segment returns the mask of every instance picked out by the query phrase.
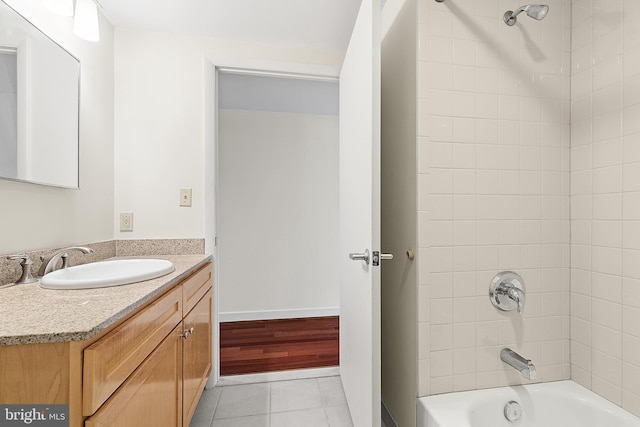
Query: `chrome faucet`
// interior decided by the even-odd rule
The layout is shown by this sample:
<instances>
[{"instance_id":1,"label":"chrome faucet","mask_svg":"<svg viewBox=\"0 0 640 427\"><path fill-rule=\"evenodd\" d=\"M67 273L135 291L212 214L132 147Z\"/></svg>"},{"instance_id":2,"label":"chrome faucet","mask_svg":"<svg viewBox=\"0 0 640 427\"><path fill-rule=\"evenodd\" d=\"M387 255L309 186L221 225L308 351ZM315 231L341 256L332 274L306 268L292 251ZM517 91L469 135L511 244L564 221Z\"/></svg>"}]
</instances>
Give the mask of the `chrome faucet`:
<instances>
[{"instance_id":1,"label":"chrome faucet","mask_svg":"<svg viewBox=\"0 0 640 427\"><path fill-rule=\"evenodd\" d=\"M93 249L86 247L79 247L69 247L56 252L48 257L41 257L42 264L38 273L38 276L43 276L55 270L57 265L60 260L62 260L62 264L61 268L67 268L69 265L69 256L68 252L74 251L78 251L87 254L93 253L95 251Z\"/></svg>"},{"instance_id":2,"label":"chrome faucet","mask_svg":"<svg viewBox=\"0 0 640 427\"><path fill-rule=\"evenodd\" d=\"M524 311L525 300L524 281L518 274L510 271L505 271L497 274L493 279L490 286L489 293L490 299L495 307L502 311L510 311L515 309L517 313L522 315Z\"/></svg>"},{"instance_id":3,"label":"chrome faucet","mask_svg":"<svg viewBox=\"0 0 640 427\"><path fill-rule=\"evenodd\" d=\"M531 360L523 358L523 357L514 351L509 348L505 348L501 350L500 355L501 360L506 363L513 367L521 373L523 377L529 380L534 380L536 376L536 369L534 365Z\"/></svg>"}]
</instances>

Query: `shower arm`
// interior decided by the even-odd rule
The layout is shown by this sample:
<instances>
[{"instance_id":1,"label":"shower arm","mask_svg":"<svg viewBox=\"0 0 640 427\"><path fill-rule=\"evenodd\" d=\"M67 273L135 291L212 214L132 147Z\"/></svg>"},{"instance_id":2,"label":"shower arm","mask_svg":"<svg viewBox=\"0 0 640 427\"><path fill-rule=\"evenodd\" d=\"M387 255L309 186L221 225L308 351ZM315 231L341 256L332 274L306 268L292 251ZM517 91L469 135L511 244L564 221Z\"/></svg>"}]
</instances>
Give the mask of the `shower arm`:
<instances>
[{"instance_id":1,"label":"shower arm","mask_svg":"<svg viewBox=\"0 0 640 427\"><path fill-rule=\"evenodd\" d=\"M504 14L503 18L506 24L510 26L514 25L516 21L517 16L522 12L526 12L530 5L524 5L526 6L522 6L514 11L508 11Z\"/></svg>"},{"instance_id":2,"label":"shower arm","mask_svg":"<svg viewBox=\"0 0 640 427\"><path fill-rule=\"evenodd\" d=\"M521 13L524 12L526 12L531 5L524 5L526 6L522 6L516 10L512 12L512 17L515 18Z\"/></svg>"}]
</instances>

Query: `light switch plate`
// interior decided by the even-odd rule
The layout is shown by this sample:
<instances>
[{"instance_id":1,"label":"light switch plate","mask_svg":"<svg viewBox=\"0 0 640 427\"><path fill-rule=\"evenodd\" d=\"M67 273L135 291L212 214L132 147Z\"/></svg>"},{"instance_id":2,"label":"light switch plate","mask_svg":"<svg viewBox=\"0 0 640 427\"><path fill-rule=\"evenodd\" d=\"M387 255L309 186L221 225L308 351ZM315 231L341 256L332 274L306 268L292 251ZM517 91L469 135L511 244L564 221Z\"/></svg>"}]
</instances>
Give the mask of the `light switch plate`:
<instances>
[{"instance_id":1,"label":"light switch plate","mask_svg":"<svg viewBox=\"0 0 640 427\"><path fill-rule=\"evenodd\" d=\"M180 189L180 206L185 207L191 207L192 205L192 189L190 188L184 188Z\"/></svg>"}]
</instances>

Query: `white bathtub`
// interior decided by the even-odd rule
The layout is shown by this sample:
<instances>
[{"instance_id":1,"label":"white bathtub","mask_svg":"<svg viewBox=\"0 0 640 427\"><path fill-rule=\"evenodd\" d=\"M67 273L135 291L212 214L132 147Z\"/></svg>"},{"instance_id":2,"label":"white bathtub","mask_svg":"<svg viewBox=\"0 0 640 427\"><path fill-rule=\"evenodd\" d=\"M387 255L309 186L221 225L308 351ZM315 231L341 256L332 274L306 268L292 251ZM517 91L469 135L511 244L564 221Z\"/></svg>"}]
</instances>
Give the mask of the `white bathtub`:
<instances>
[{"instance_id":1,"label":"white bathtub","mask_svg":"<svg viewBox=\"0 0 640 427\"><path fill-rule=\"evenodd\" d=\"M418 398L417 409L418 427L640 427L640 419L570 380L557 382L453 393ZM510 422L506 419L504 411L505 405L511 401L518 402L523 412L519 421Z\"/></svg>"}]
</instances>

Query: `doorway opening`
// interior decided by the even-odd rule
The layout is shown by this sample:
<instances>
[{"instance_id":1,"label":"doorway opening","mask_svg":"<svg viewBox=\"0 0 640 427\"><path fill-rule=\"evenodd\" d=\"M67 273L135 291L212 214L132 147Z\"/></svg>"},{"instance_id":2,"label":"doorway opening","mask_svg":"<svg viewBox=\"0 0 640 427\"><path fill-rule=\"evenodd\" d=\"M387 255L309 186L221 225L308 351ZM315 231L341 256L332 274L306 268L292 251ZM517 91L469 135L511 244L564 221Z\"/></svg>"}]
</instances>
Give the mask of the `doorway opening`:
<instances>
[{"instance_id":1,"label":"doorway opening","mask_svg":"<svg viewBox=\"0 0 640 427\"><path fill-rule=\"evenodd\" d=\"M220 372L221 376L333 366L337 366L339 359L338 325L339 305L339 168L338 79L218 68L217 73L217 179L216 210Z\"/></svg>"}]
</instances>

